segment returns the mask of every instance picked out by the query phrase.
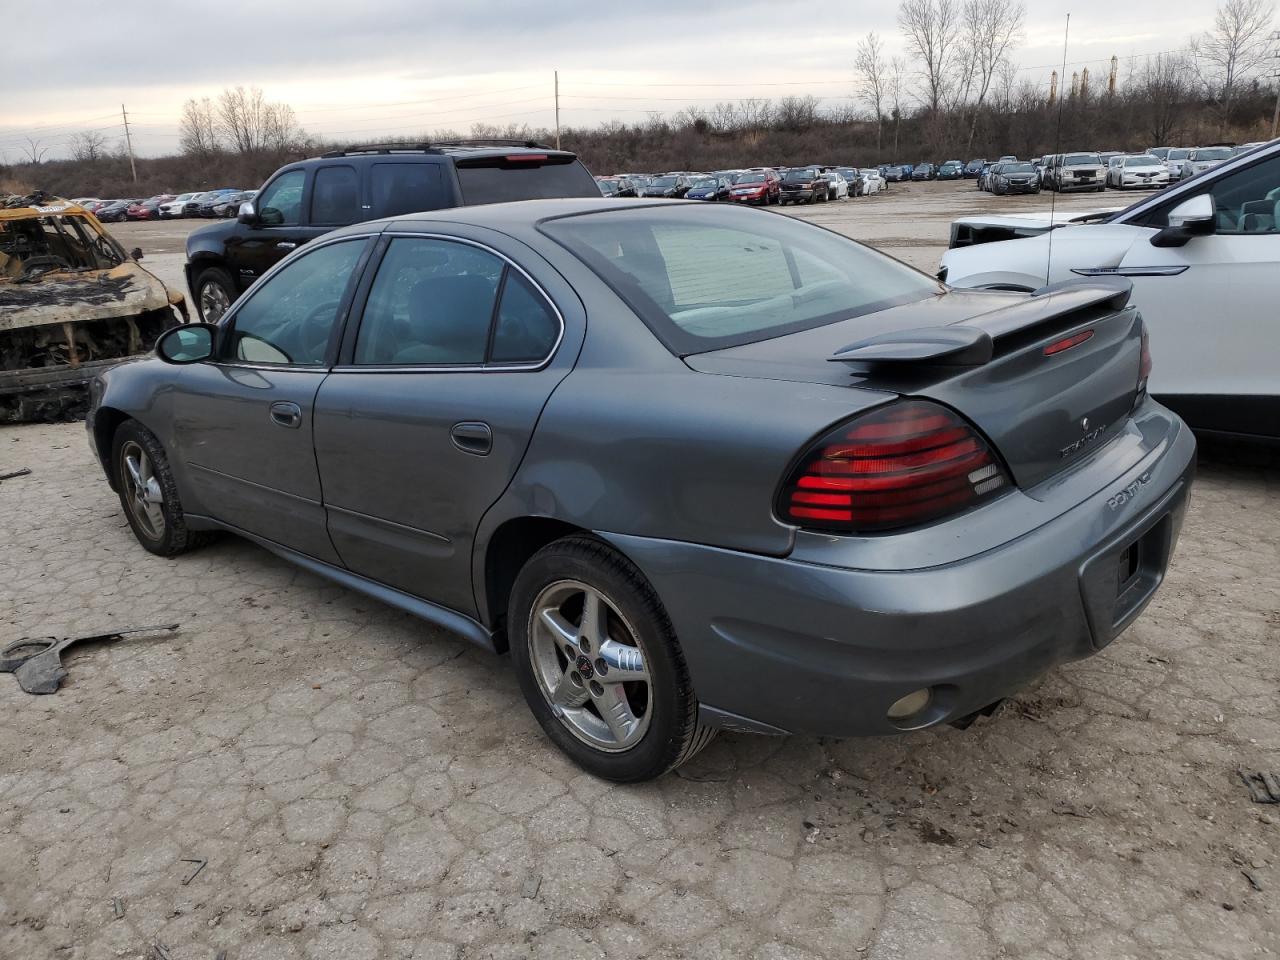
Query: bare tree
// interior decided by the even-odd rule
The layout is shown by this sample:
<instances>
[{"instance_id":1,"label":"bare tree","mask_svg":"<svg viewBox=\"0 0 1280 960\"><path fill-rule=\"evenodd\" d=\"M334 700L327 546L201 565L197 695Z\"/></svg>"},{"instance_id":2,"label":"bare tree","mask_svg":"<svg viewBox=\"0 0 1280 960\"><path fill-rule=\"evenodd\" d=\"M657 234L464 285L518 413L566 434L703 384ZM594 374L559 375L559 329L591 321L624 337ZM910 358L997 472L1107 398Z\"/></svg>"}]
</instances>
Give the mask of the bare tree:
<instances>
[{"instance_id":1,"label":"bare tree","mask_svg":"<svg viewBox=\"0 0 1280 960\"><path fill-rule=\"evenodd\" d=\"M234 88L224 89L218 99L216 107L219 131L232 149L242 154L256 153L263 147L267 105L262 89L255 87L247 89L241 85Z\"/></svg>"},{"instance_id":2,"label":"bare tree","mask_svg":"<svg viewBox=\"0 0 1280 960\"><path fill-rule=\"evenodd\" d=\"M107 139L100 133L96 131L85 131L73 135L68 142L69 148L72 158L78 161L94 163L107 157Z\"/></svg>"},{"instance_id":3,"label":"bare tree","mask_svg":"<svg viewBox=\"0 0 1280 960\"><path fill-rule=\"evenodd\" d=\"M931 114L937 114L947 98L959 41L960 11L958 0L902 0L898 13L899 27L909 47L917 56L920 62L924 93L923 99Z\"/></svg>"},{"instance_id":4,"label":"bare tree","mask_svg":"<svg viewBox=\"0 0 1280 960\"><path fill-rule=\"evenodd\" d=\"M979 115L1002 63L1007 62L1010 51L1021 36L1025 18L1025 7L1022 0L965 0L962 12L962 47L970 72L965 85L966 94L972 87L974 98L967 145L971 154Z\"/></svg>"},{"instance_id":5,"label":"bare tree","mask_svg":"<svg viewBox=\"0 0 1280 960\"><path fill-rule=\"evenodd\" d=\"M25 141L19 148L26 159L26 162L32 165L38 165L43 161L50 148L44 145L40 139L27 136Z\"/></svg>"},{"instance_id":6,"label":"bare tree","mask_svg":"<svg viewBox=\"0 0 1280 960\"><path fill-rule=\"evenodd\" d=\"M1269 33L1274 13L1272 0L1227 0L1216 10L1213 29L1191 40L1192 63L1198 77L1219 107L1219 127L1221 132L1229 122L1231 109L1242 82L1266 60L1270 53Z\"/></svg>"},{"instance_id":7,"label":"bare tree","mask_svg":"<svg viewBox=\"0 0 1280 960\"><path fill-rule=\"evenodd\" d=\"M179 140L182 151L187 155L206 158L220 150L220 132L218 115L211 98L205 97L199 100L189 98L183 106L179 129Z\"/></svg>"},{"instance_id":8,"label":"bare tree","mask_svg":"<svg viewBox=\"0 0 1280 960\"><path fill-rule=\"evenodd\" d=\"M815 96L809 95L803 97L789 96L779 101L772 115L772 123L778 129L794 132L802 132L813 127L817 119L819 102Z\"/></svg>"},{"instance_id":9,"label":"bare tree","mask_svg":"<svg viewBox=\"0 0 1280 960\"><path fill-rule=\"evenodd\" d=\"M262 148L277 153L286 152L293 148L303 139L304 133L297 121L292 107L283 103L270 103L265 106L262 117Z\"/></svg>"},{"instance_id":10,"label":"bare tree","mask_svg":"<svg viewBox=\"0 0 1280 960\"><path fill-rule=\"evenodd\" d=\"M906 68L906 64L902 57L895 57L890 60L888 75L887 91L892 108L892 114L894 121L894 159L898 159L899 139L902 117L902 100L903 86Z\"/></svg>"},{"instance_id":11,"label":"bare tree","mask_svg":"<svg viewBox=\"0 0 1280 960\"><path fill-rule=\"evenodd\" d=\"M1143 65L1135 72L1132 88L1133 95L1142 105L1141 115L1146 119L1146 132L1153 143L1166 143L1171 141L1193 92L1193 68L1187 55L1180 53L1163 53L1148 57Z\"/></svg>"},{"instance_id":12,"label":"bare tree","mask_svg":"<svg viewBox=\"0 0 1280 960\"><path fill-rule=\"evenodd\" d=\"M854 64L859 84L859 98L871 108L876 120L876 155L878 160L882 150L883 123L888 92L888 68L882 42L875 32L869 32L857 45Z\"/></svg>"}]
</instances>

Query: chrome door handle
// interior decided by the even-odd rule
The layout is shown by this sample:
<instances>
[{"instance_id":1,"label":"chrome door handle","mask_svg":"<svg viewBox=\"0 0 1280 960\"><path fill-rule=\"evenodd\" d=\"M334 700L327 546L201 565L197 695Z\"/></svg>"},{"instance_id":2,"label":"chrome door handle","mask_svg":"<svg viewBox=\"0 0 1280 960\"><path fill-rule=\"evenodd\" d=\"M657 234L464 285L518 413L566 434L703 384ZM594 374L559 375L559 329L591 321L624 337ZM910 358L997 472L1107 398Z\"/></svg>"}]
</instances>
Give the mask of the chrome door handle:
<instances>
[{"instance_id":1,"label":"chrome door handle","mask_svg":"<svg viewBox=\"0 0 1280 960\"><path fill-rule=\"evenodd\" d=\"M451 430L451 438L455 447L464 452L480 456L484 456L491 452L493 443L492 430L486 422L461 422L454 425Z\"/></svg>"},{"instance_id":2,"label":"chrome door handle","mask_svg":"<svg viewBox=\"0 0 1280 960\"><path fill-rule=\"evenodd\" d=\"M276 244L277 249L288 251L296 248L298 244L294 242L285 241L281 241Z\"/></svg>"},{"instance_id":3,"label":"chrome door handle","mask_svg":"<svg viewBox=\"0 0 1280 960\"><path fill-rule=\"evenodd\" d=\"M271 404L269 411L272 422L283 427L296 429L301 426L302 418L301 408L296 404L291 402L276 402Z\"/></svg>"}]
</instances>

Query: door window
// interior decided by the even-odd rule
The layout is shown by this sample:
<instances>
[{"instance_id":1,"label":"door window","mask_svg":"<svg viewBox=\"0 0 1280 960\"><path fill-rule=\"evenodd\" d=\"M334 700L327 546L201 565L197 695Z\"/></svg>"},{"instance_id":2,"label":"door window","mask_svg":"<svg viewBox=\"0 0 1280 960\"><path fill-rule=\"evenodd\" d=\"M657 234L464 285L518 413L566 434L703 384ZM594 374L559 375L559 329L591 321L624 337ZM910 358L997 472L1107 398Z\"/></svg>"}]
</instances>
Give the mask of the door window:
<instances>
[{"instance_id":1,"label":"door window","mask_svg":"<svg viewBox=\"0 0 1280 960\"><path fill-rule=\"evenodd\" d=\"M300 221L302 194L305 181L305 172L301 170L293 170L282 174L270 183L262 192L257 203L259 217L263 225L268 226L297 225Z\"/></svg>"},{"instance_id":2,"label":"door window","mask_svg":"<svg viewBox=\"0 0 1280 960\"><path fill-rule=\"evenodd\" d=\"M425 364L458 365L482 364L485 360L498 287L505 265L499 257L473 246L438 239L405 237L392 240L378 270L365 307L353 357L356 364Z\"/></svg>"},{"instance_id":3,"label":"door window","mask_svg":"<svg viewBox=\"0 0 1280 960\"><path fill-rule=\"evenodd\" d=\"M1218 178L1201 190L1193 193L1183 193L1158 207L1139 221L1145 226L1166 227L1170 210L1195 196L1207 193L1212 197L1217 217L1217 234L1280 234L1280 154L1266 159Z\"/></svg>"},{"instance_id":4,"label":"door window","mask_svg":"<svg viewBox=\"0 0 1280 960\"><path fill-rule=\"evenodd\" d=\"M496 363L533 363L541 361L549 355L560 335L560 322L547 302L524 276L517 271L508 269L495 326L490 361Z\"/></svg>"},{"instance_id":5,"label":"door window","mask_svg":"<svg viewBox=\"0 0 1280 960\"><path fill-rule=\"evenodd\" d=\"M325 362L327 350L344 296L366 244L364 237L318 247L289 263L258 287L233 315L230 330L223 349L223 359L233 362L319 366Z\"/></svg>"},{"instance_id":6,"label":"door window","mask_svg":"<svg viewBox=\"0 0 1280 960\"><path fill-rule=\"evenodd\" d=\"M374 219L436 209L445 205L441 183L441 166L435 163L407 162L395 163L373 163L371 170L372 215Z\"/></svg>"},{"instance_id":7,"label":"door window","mask_svg":"<svg viewBox=\"0 0 1280 960\"><path fill-rule=\"evenodd\" d=\"M310 222L319 225L345 225L359 221L359 193L357 175L353 167L345 165L335 165L318 168L315 174L312 192Z\"/></svg>"}]
</instances>

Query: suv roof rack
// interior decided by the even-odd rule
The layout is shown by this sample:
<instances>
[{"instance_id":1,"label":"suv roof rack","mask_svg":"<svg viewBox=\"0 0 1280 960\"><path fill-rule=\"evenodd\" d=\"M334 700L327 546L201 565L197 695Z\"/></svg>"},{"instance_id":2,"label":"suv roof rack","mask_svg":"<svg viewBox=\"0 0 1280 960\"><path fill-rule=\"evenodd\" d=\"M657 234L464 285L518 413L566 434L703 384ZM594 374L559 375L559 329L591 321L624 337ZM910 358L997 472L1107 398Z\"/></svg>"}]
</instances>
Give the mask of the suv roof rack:
<instances>
[{"instance_id":1,"label":"suv roof rack","mask_svg":"<svg viewBox=\"0 0 1280 960\"><path fill-rule=\"evenodd\" d=\"M322 158L333 158L370 153L387 154L394 152L417 152L438 154L444 152L439 148L458 147L510 146L526 148L551 150L555 148L531 139L477 138L444 140L415 143L390 143L355 145L322 153Z\"/></svg>"}]
</instances>

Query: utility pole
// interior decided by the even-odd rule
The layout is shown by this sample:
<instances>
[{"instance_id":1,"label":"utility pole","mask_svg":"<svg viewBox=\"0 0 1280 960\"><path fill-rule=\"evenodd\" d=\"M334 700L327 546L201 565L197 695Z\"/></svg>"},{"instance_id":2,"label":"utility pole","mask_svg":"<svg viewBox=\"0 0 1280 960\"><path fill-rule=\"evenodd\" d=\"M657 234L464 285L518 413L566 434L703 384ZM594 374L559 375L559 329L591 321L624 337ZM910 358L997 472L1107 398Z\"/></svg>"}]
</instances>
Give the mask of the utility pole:
<instances>
[{"instance_id":1,"label":"utility pole","mask_svg":"<svg viewBox=\"0 0 1280 960\"><path fill-rule=\"evenodd\" d=\"M136 184L138 180L134 155L132 147L131 138L127 115L123 102L121 106L122 112L122 118L131 168L133 181Z\"/></svg>"},{"instance_id":2,"label":"utility pole","mask_svg":"<svg viewBox=\"0 0 1280 960\"><path fill-rule=\"evenodd\" d=\"M1277 46L1272 55L1275 66L1273 77L1277 87L1276 100L1271 131L1271 140L1276 139L1278 126L1280 128L1280 30L1272 34L1272 40Z\"/></svg>"},{"instance_id":3,"label":"utility pole","mask_svg":"<svg viewBox=\"0 0 1280 960\"><path fill-rule=\"evenodd\" d=\"M555 123L556 150L559 150L561 146L560 133L560 106L559 97L558 70L554 72Z\"/></svg>"}]
</instances>

